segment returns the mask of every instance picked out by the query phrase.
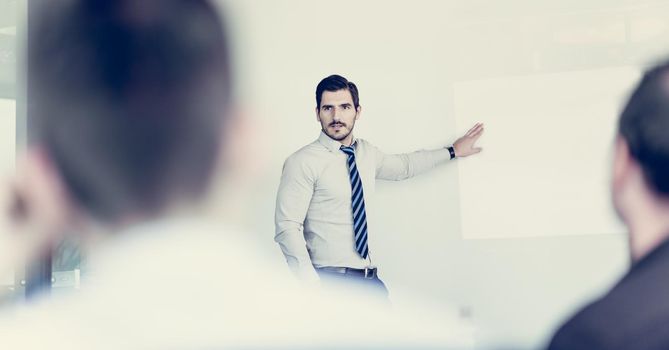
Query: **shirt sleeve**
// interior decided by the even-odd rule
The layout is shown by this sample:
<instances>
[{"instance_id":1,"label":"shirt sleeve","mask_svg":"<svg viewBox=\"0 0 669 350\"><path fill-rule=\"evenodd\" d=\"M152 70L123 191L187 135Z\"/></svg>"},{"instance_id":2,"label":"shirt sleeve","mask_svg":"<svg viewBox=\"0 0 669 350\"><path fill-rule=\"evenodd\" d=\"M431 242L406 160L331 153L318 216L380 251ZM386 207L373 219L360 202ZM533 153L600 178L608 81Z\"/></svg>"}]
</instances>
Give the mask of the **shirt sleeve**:
<instances>
[{"instance_id":1,"label":"shirt sleeve","mask_svg":"<svg viewBox=\"0 0 669 350\"><path fill-rule=\"evenodd\" d=\"M376 170L376 178L384 180L404 180L423 173L433 168L439 164L450 160L450 152L445 148L430 150L421 150L410 153L402 154L385 154L377 148L372 146L375 152Z\"/></svg>"},{"instance_id":2,"label":"shirt sleeve","mask_svg":"<svg viewBox=\"0 0 669 350\"><path fill-rule=\"evenodd\" d=\"M301 280L314 281L320 280L312 264L306 245L303 232L304 222L314 190L315 173L296 157L292 156L285 161L278 191L275 214L275 240L279 245L291 269Z\"/></svg>"}]
</instances>

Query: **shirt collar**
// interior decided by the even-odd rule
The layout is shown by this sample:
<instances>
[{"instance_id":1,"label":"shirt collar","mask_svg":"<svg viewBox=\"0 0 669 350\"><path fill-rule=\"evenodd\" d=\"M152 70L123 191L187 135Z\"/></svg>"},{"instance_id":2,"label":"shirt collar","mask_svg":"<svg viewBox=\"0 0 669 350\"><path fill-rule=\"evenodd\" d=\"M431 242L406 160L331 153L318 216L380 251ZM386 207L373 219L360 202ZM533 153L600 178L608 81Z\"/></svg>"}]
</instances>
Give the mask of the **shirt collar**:
<instances>
[{"instance_id":1,"label":"shirt collar","mask_svg":"<svg viewBox=\"0 0 669 350\"><path fill-rule=\"evenodd\" d=\"M330 151L333 152L339 152L342 145L339 141L334 140L327 135L322 131L321 131L319 136L318 141ZM357 142L357 140L354 136L353 139L351 146L355 146Z\"/></svg>"}]
</instances>

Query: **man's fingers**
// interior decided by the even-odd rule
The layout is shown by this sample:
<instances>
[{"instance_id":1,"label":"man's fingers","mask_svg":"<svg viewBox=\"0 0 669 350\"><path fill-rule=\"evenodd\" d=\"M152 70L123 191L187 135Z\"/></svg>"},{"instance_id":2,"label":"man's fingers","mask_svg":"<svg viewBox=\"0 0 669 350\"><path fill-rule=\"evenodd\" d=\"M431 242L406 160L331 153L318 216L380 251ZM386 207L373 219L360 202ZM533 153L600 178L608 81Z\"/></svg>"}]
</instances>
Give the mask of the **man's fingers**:
<instances>
[{"instance_id":1,"label":"man's fingers","mask_svg":"<svg viewBox=\"0 0 669 350\"><path fill-rule=\"evenodd\" d=\"M483 124L481 123L476 123L466 134L466 136L471 136L476 133L481 131L483 128Z\"/></svg>"},{"instance_id":2,"label":"man's fingers","mask_svg":"<svg viewBox=\"0 0 669 350\"><path fill-rule=\"evenodd\" d=\"M470 140L475 140L479 138L482 133L484 129L480 129L476 131L466 135L463 137Z\"/></svg>"},{"instance_id":3,"label":"man's fingers","mask_svg":"<svg viewBox=\"0 0 669 350\"><path fill-rule=\"evenodd\" d=\"M479 123L477 123L467 131L465 135L469 135L478 127Z\"/></svg>"},{"instance_id":4,"label":"man's fingers","mask_svg":"<svg viewBox=\"0 0 669 350\"><path fill-rule=\"evenodd\" d=\"M484 129L480 128L482 129L480 129L476 132L469 136L471 137L475 140L479 138L482 134L484 130Z\"/></svg>"},{"instance_id":5,"label":"man's fingers","mask_svg":"<svg viewBox=\"0 0 669 350\"><path fill-rule=\"evenodd\" d=\"M465 135L469 136L470 135L476 130L478 129L481 123L476 123L473 127L469 129Z\"/></svg>"}]
</instances>

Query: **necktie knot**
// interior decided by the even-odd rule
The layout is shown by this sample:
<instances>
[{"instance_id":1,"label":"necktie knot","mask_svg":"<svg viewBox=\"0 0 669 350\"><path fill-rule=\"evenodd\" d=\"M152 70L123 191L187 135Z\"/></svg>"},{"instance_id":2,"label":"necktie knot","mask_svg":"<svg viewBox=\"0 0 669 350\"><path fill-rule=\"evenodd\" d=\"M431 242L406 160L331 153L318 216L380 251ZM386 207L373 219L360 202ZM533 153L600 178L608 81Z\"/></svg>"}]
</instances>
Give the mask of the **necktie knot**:
<instances>
[{"instance_id":1,"label":"necktie knot","mask_svg":"<svg viewBox=\"0 0 669 350\"><path fill-rule=\"evenodd\" d=\"M349 156L354 156L355 154L354 148L351 146L343 146L343 144L340 148L340 150Z\"/></svg>"}]
</instances>

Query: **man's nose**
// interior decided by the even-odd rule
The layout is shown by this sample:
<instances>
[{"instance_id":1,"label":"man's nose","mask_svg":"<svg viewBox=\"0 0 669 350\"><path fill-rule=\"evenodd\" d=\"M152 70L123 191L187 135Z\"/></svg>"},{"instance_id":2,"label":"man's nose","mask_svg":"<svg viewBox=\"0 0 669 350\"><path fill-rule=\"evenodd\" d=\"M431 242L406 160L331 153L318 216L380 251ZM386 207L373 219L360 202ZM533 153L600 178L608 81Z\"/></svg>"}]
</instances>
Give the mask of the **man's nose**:
<instances>
[{"instance_id":1,"label":"man's nose","mask_svg":"<svg viewBox=\"0 0 669 350\"><path fill-rule=\"evenodd\" d=\"M333 111L333 118L335 121L339 121L341 116L341 112L338 108L334 108Z\"/></svg>"}]
</instances>

